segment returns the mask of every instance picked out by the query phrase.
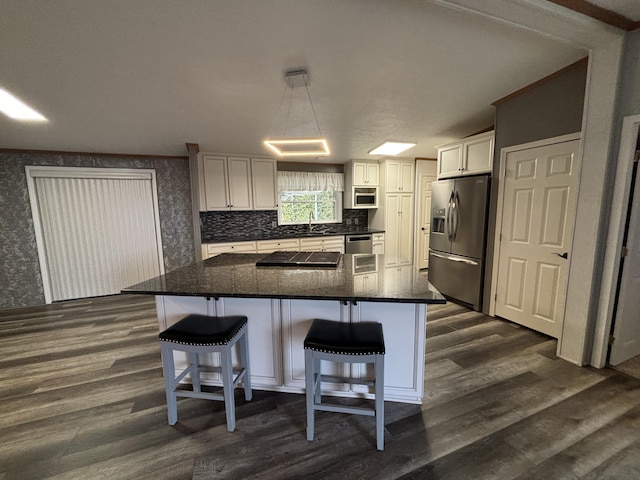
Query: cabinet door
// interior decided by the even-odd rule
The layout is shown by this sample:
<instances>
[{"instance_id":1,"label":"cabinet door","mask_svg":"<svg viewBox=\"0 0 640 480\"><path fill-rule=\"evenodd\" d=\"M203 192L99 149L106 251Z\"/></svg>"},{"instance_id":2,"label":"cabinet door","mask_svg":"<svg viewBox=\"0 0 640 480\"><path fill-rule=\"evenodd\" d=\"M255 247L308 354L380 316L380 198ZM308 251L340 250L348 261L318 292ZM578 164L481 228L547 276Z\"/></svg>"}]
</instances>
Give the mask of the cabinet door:
<instances>
[{"instance_id":1,"label":"cabinet door","mask_svg":"<svg viewBox=\"0 0 640 480\"><path fill-rule=\"evenodd\" d=\"M409 304L366 302L359 302L351 308L352 322L374 321L382 324L385 346L385 399L416 402L420 402L423 396L424 378L424 372L425 305L417 304ZM373 378L373 364L353 364L352 373L355 378ZM356 392L367 393L372 393L372 387L355 385L351 388Z\"/></svg>"},{"instance_id":2,"label":"cabinet door","mask_svg":"<svg viewBox=\"0 0 640 480\"><path fill-rule=\"evenodd\" d=\"M322 238L322 251L327 251L344 253L345 249L344 236L336 236L334 237Z\"/></svg>"},{"instance_id":3,"label":"cabinet door","mask_svg":"<svg viewBox=\"0 0 640 480\"><path fill-rule=\"evenodd\" d=\"M221 298L216 303L216 315L242 315L248 317L248 330L249 352L252 385L256 387L265 386L282 386L282 354L280 338L281 323L280 306L280 301L276 299L228 298ZM237 356L237 351L234 351L234 365L240 365Z\"/></svg>"},{"instance_id":4,"label":"cabinet door","mask_svg":"<svg viewBox=\"0 0 640 480\"><path fill-rule=\"evenodd\" d=\"M252 210L251 177L250 159L231 157L228 160L228 165L227 169L228 173L229 203L230 210Z\"/></svg>"},{"instance_id":5,"label":"cabinet door","mask_svg":"<svg viewBox=\"0 0 640 480\"><path fill-rule=\"evenodd\" d=\"M278 201L276 184L277 180L277 164L276 160L270 159L251 159L251 176L253 200L253 210L276 210Z\"/></svg>"},{"instance_id":6,"label":"cabinet door","mask_svg":"<svg viewBox=\"0 0 640 480\"><path fill-rule=\"evenodd\" d=\"M378 186L379 180L379 164L375 163L366 163L366 186Z\"/></svg>"},{"instance_id":7,"label":"cabinet door","mask_svg":"<svg viewBox=\"0 0 640 480\"><path fill-rule=\"evenodd\" d=\"M387 162L385 166L386 170L386 192L400 192L401 173L400 164L397 162Z\"/></svg>"},{"instance_id":8,"label":"cabinet door","mask_svg":"<svg viewBox=\"0 0 640 480\"><path fill-rule=\"evenodd\" d=\"M414 163L401 163L399 168L400 174L400 178L399 187L401 192L414 192Z\"/></svg>"},{"instance_id":9,"label":"cabinet door","mask_svg":"<svg viewBox=\"0 0 640 480\"><path fill-rule=\"evenodd\" d=\"M321 239L317 238L310 238L308 239L304 238L299 240L300 246L300 251L305 252L318 252L323 251L323 244Z\"/></svg>"},{"instance_id":10,"label":"cabinet door","mask_svg":"<svg viewBox=\"0 0 640 480\"><path fill-rule=\"evenodd\" d=\"M284 386L289 387L295 387L304 390L305 386L304 340L313 320L317 318L338 321L349 321L348 306L343 306L338 300L282 300L282 326L284 373ZM329 362L322 362L322 373L330 375L348 376L349 370L348 365ZM326 384L331 391L348 391L348 384Z\"/></svg>"},{"instance_id":11,"label":"cabinet door","mask_svg":"<svg viewBox=\"0 0 640 480\"><path fill-rule=\"evenodd\" d=\"M367 186L367 163L361 162L355 162L352 164L353 172L353 186Z\"/></svg>"},{"instance_id":12,"label":"cabinet door","mask_svg":"<svg viewBox=\"0 0 640 480\"><path fill-rule=\"evenodd\" d=\"M385 233L385 260L387 264L393 264L398 253L398 231L400 223L400 207L399 194L388 194L386 200Z\"/></svg>"},{"instance_id":13,"label":"cabinet door","mask_svg":"<svg viewBox=\"0 0 640 480\"><path fill-rule=\"evenodd\" d=\"M227 188L227 167L226 158L222 157L206 156L202 156L203 167L205 198L205 206L206 210L228 210L230 201L229 203Z\"/></svg>"},{"instance_id":14,"label":"cabinet door","mask_svg":"<svg viewBox=\"0 0 640 480\"><path fill-rule=\"evenodd\" d=\"M398 247L399 263L402 264L407 264L412 262L413 246L413 194L402 194L399 199L401 212L399 220L398 231Z\"/></svg>"},{"instance_id":15,"label":"cabinet door","mask_svg":"<svg viewBox=\"0 0 640 480\"><path fill-rule=\"evenodd\" d=\"M413 185L414 179L414 166L412 162L402 162L390 161L386 163L386 188L387 192L412 192L414 189Z\"/></svg>"},{"instance_id":16,"label":"cabinet door","mask_svg":"<svg viewBox=\"0 0 640 480\"><path fill-rule=\"evenodd\" d=\"M437 178L446 178L460 175L460 169L462 165L462 157L463 151L462 144L458 144L446 147L439 150L437 164Z\"/></svg>"},{"instance_id":17,"label":"cabinet door","mask_svg":"<svg viewBox=\"0 0 640 480\"><path fill-rule=\"evenodd\" d=\"M493 149L494 137L489 138L483 138L476 141L468 142L464 143L464 156L463 173L466 174L491 173L493 161Z\"/></svg>"},{"instance_id":18,"label":"cabinet door","mask_svg":"<svg viewBox=\"0 0 640 480\"><path fill-rule=\"evenodd\" d=\"M375 254L384 254L385 252L385 245L384 241L379 241L377 242L373 242L372 245L372 253Z\"/></svg>"}]
</instances>

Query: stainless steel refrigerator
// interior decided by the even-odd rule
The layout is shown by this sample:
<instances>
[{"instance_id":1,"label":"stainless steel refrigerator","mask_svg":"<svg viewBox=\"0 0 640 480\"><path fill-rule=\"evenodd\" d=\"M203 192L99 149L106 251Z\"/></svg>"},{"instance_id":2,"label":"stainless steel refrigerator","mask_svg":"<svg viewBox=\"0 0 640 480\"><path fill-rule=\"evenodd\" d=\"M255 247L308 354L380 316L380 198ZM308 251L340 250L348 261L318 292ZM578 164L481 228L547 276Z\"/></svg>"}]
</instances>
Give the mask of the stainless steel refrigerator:
<instances>
[{"instance_id":1,"label":"stainless steel refrigerator","mask_svg":"<svg viewBox=\"0 0 640 480\"><path fill-rule=\"evenodd\" d=\"M484 261L490 176L481 175L436 181L432 185L432 208L428 276L430 282L444 295L469 305L480 312L482 305L482 299L484 268Z\"/></svg>"}]
</instances>

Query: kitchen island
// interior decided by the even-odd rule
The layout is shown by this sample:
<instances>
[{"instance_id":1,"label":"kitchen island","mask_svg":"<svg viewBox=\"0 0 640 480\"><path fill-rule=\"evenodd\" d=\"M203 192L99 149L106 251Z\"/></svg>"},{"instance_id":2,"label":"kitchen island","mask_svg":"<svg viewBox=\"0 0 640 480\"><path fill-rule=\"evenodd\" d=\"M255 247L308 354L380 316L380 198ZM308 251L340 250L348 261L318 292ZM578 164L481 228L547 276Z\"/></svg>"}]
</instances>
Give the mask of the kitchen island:
<instances>
[{"instance_id":1,"label":"kitchen island","mask_svg":"<svg viewBox=\"0 0 640 480\"><path fill-rule=\"evenodd\" d=\"M313 319L318 318L346 322L376 321L382 324L386 343L385 370L385 400L420 404L423 397L426 312L428 304L446 302L441 294L427 282L426 276L410 265L385 267L384 255L342 255L336 267L297 267L256 266L256 262L264 258L265 254L222 254L124 289L122 293L155 294L159 327L162 331L190 312L214 316L231 315L247 315L249 323L249 346L253 388L259 389L303 394L305 385L303 340ZM337 366L323 363L323 374L366 378L368 365L358 364ZM344 384L327 384L327 395L371 397L367 386ZM217 374L211 373L204 383L220 385ZM217 366L217 356L202 361ZM176 353L177 365L186 361Z\"/></svg>"}]
</instances>

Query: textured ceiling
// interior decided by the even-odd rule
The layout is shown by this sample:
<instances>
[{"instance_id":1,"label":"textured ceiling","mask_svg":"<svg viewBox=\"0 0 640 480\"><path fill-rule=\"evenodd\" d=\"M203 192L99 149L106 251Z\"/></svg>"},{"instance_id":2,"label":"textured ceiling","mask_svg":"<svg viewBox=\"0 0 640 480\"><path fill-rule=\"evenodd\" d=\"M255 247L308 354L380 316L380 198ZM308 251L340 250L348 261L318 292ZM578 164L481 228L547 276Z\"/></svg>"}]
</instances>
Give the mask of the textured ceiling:
<instances>
[{"instance_id":1,"label":"textured ceiling","mask_svg":"<svg viewBox=\"0 0 640 480\"><path fill-rule=\"evenodd\" d=\"M450 8L443 1L393 0L270 0L201 1L137 0L70 0L0 1L0 86L16 94L43 113L50 121L42 124L15 123L0 114L0 148L168 155L186 155L185 142L200 144L200 150L224 153L268 154L260 142L284 120L276 115L285 88L284 71L305 66L311 78L310 92L321 128L329 140L333 153L326 161L341 162L351 158L369 158L366 152L387 139L415 141L419 144L406 154L412 157L435 157L435 146L492 126L494 110L490 103L586 56L588 50L508 23ZM299 135L315 134L315 123L292 118Z\"/></svg>"}]
</instances>

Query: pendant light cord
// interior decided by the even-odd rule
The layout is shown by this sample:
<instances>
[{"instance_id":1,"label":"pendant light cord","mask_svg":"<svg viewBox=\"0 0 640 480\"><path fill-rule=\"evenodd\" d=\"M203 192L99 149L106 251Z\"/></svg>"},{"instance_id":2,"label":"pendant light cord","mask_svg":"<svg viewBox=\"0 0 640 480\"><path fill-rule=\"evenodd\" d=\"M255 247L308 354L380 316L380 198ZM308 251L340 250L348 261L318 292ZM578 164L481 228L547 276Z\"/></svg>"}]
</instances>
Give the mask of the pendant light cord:
<instances>
[{"instance_id":1,"label":"pendant light cord","mask_svg":"<svg viewBox=\"0 0 640 480\"><path fill-rule=\"evenodd\" d=\"M316 124L319 134L320 137L323 137L322 132L320 127L319 124L316 113L310 94L308 87L308 84L305 84L305 87L307 94L311 107Z\"/></svg>"}]
</instances>

